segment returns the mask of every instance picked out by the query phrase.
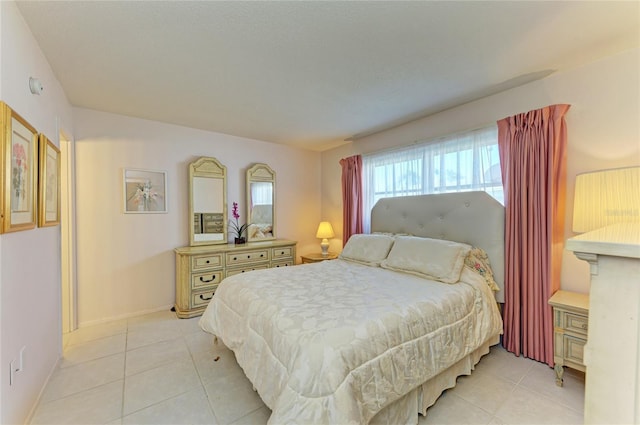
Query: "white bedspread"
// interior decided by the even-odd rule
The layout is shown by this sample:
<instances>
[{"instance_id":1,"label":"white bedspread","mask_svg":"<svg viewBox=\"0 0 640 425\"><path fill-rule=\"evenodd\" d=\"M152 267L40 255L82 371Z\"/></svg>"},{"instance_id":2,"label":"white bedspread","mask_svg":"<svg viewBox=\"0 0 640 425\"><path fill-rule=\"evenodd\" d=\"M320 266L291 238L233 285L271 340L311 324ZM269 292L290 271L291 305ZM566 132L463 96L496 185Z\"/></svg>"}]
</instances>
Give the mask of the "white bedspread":
<instances>
[{"instance_id":1,"label":"white bedspread","mask_svg":"<svg viewBox=\"0 0 640 425\"><path fill-rule=\"evenodd\" d=\"M480 278L470 283L445 284L410 275L338 260L293 267L268 269L233 276L223 280L200 320L203 329L219 337L236 355L237 360L272 413L269 423L328 424L366 424L379 411L471 352L487 339L500 333L503 326L492 293Z\"/></svg>"}]
</instances>

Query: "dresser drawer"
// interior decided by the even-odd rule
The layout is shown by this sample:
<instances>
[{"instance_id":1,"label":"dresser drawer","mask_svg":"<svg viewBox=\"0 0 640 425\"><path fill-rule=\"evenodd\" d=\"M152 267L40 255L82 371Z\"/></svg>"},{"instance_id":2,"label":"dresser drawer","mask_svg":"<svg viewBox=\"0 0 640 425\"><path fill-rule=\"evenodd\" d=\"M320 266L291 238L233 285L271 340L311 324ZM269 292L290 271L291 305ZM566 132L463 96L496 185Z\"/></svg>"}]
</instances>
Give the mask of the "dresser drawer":
<instances>
[{"instance_id":1,"label":"dresser drawer","mask_svg":"<svg viewBox=\"0 0 640 425\"><path fill-rule=\"evenodd\" d=\"M218 285L216 284L214 288L203 292L193 292L191 296L191 303L190 308L194 309L200 307L205 307L209 302L213 296Z\"/></svg>"},{"instance_id":2,"label":"dresser drawer","mask_svg":"<svg viewBox=\"0 0 640 425\"><path fill-rule=\"evenodd\" d=\"M241 273L243 273L255 270L268 269L270 265L266 264L257 264L255 265L250 265L245 268L231 269L226 271L226 277L228 277Z\"/></svg>"},{"instance_id":3,"label":"dresser drawer","mask_svg":"<svg viewBox=\"0 0 640 425\"><path fill-rule=\"evenodd\" d=\"M227 267L235 265L239 265L247 263L251 263L269 260L269 249L264 250L246 251L241 251L229 253L226 254L226 263ZM227 276L229 275L227 272Z\"/></svg>"},{"instance_id":4,"label":"dresser drawer","mask_svg":"<svg viewBox=\"0 0 640 425\"><path fill-rule=\"evenodd\" d=\"M293 252L292 247L283 247L281 248L272 248L272 257L274 260L282 258L286 258L293 257Z\"/></svg>"},{"instance_id":5,"label":"dresser drawer","mask_svg":"<svg viewBox=\"0 0 640 425\"><path fill-rule=\"evenodd\" d=\"M564 335L564 339L563 343L564 347L564 358L566 361L570 361L584 365L584 347L587 341L582 339L573 337L569 335Z\"/></svg>"},{"instance_id":6,"label":"dresser drawer","mask_svg":"<svg viewBox=\"0 0 640 425\"><path fill-rule=\"evenodd\" d=\"M223 263L222 262L223 259L222 254L211 254L207 255L193 256L192 258L191 267L192 271L197 271L217 267L221 267Z\"/></svg>"},{"instance_id":7,"label":"dresser drawer","mask_svg":"<svg viewBox=\"0 0 640 425\"><path fill-rule=\"evenodd\" d=\"M296 242L278 239L271 241L262 241L245 245L227 244L218 244L176 248L176 268L175 313L180 318L191 318L202 314L220 283L225 279L230 276L255 270L289 266L295 264Z\"/></svg>"},{"instance_id":8,"label":"dresser drawer","mask_svg":"<svg viewBox=\"0 0 640 425\"><path fill-rule=\"evenodd\" d=\"M222 280L223 273L220 269L219 271L215 271L199 273L193 274L191 278L191 288L195 290L204 289L210 286L219 284Z\"/></svg>"},{"instance_id":9,"label":"dresser drawer","mask_svg":"<svg viewBox=\"0 0 640 425\"><path fill-rule=\"evenodd\" d=\"M275 262L272 265L272 267L277 268L281 267L285 267L294 265L294 263L293 259L288 259L290 260L286 260Z\"/></svg>"},{"instance_id":10,"label":"dresser drawer","mask_svg":"<svg viewBox=\"0 0 640 425\"><path fill-rule=\"evenodd\" d=\"M579 315L568 312L563 312L563 320L564 324L563 326L567 331L571 331L581 335L587 336L588 330L588 318L582 315Z\"/></svg>"}]
</instances>

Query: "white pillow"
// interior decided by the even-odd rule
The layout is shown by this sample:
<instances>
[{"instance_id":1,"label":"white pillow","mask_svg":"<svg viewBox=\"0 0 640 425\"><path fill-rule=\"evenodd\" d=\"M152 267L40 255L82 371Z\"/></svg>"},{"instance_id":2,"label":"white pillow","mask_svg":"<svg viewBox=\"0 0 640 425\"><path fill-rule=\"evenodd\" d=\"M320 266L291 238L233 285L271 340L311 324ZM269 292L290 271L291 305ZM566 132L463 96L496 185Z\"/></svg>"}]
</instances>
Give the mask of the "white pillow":
<instances>
[{"instance_id":1,"label":"white pillow","mask_svg":"<svg viewBox=\"0 0 640 425\"><path fill-rule=\"evenodd\" d=\"M394 238L388 235L374 234L354 234L349 238L340 255L339 258L346 260L373 266L379 266L381 261L386 258L394 242Z\"/></svg>"},{"instance_id":2,"label":"white pillow","mask_svg":"<svg viewBox=\"0 0 640 425\"><path fill-rule=\"evenodd\" d=\"M455 283L459 281L461 272L466 257L471 248L470 245L445 240L406 236L396 236L394 244L386 259L381 263L381 267L397 271L406 272L446 283Z\"/></svg>"}]
</instances>

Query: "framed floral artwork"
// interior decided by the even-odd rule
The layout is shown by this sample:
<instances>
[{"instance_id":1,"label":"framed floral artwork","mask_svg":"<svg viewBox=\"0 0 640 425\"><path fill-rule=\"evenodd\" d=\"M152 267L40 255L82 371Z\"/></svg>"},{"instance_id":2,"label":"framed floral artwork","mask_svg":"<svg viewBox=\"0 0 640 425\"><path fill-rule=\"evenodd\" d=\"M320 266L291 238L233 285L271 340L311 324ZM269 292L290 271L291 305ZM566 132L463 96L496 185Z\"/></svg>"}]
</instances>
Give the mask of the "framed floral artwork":
<instances>
[{"instance_id":1,"label":"framed floral artwork","mask_svg":"<svg viewBox=\"0 0 640 425\"><path fill-rule=\"evenodd\" d=\"M3 159L2 164L2 221L1 232L9 232L32 229L36 227L36 206L38 138L37 131L24 119L4 103L0 102L0 108L2 116L2 129L1 142Z\"/></svg>"},{"instance_id":2,"label":"framed floral artwork","mask_svg":"<svg viewBox=\"0 0 640 425\"><path fill-rule=\"evenodd\" d=\"M40 227L55 226L60 223L60 150L44 135L40 133L39 140L39 169L38 190L39 194L38 199L38 223Z\"/></svg>"},{"instance_id":3,"label":"framed floral artwork","mask_svg":"<svg viewBox=\"0 0 640 425\"><path fill-rule=\"evenodd\" d=\"M167 213L167 200L166 195L167 180L166 171L157 171L137 169L124 169L123 176L124 213Z\"/></svg>"}]
</instances>

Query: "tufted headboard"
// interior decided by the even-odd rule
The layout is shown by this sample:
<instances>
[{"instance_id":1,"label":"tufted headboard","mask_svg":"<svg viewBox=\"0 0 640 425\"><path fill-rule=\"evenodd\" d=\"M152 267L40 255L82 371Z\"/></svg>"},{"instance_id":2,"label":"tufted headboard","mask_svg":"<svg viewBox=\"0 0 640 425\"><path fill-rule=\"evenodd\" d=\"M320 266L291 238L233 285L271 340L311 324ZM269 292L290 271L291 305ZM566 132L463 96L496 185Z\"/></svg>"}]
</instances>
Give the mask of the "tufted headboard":
<instances>
[{"instance_id":1,"label":"tufted headboard","mask_svg":"<svg viewBox=\"0 0 640 425\"><path fill-rule=\"evenodd\" d=\"M380 199L373 208L371 214L371 232L404 233L417 236L442 239L465 243L485 250L491 262L495 279L501 289L496 295L497 302L504 302L504 207L484 191L465 192L389 198Z\"/></svg>"}]
</instances>

